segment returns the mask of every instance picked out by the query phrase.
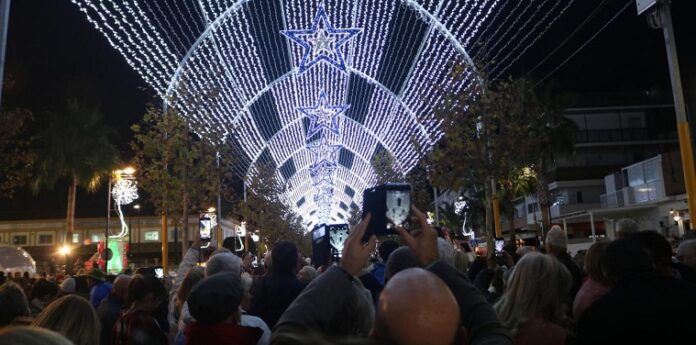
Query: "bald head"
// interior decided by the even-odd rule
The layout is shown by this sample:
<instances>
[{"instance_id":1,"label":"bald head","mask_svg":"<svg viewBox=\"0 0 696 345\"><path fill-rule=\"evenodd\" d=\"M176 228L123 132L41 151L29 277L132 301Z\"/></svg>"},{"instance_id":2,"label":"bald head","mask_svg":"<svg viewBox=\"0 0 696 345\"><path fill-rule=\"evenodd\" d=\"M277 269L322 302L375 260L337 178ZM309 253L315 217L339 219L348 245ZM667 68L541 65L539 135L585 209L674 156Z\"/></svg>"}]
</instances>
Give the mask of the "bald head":
<instances>
[{"instance_id":1,"label":"bald head","mask_svg":"<svg viewBox=\"0 0 696 345\"><path fill-rule=\"evenodd\" d=\"M459 308L455 298L445 283L434 274L421 268L410 268L402 271L392 277L386 285L381 295L377 313L376 328L379 336L401 345L417 344L422 345L451 345L458 331L459 319Z\"/></svg>"}]
</instances>

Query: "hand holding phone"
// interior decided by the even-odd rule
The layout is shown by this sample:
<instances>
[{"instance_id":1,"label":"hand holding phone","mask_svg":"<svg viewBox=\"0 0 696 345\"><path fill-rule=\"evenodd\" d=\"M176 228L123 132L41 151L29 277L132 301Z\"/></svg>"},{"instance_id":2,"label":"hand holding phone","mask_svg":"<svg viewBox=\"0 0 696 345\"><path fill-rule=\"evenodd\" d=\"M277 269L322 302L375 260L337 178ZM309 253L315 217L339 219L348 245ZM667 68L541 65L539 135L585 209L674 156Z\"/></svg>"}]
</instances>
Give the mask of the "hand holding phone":
<instances>
[{"instance_id":1,"label":"hand holding phone","mask_svg":"<svg viewBox=\"0 0 696 345\"><path fill-rule=\"evenodd\" d=\"M212 222L210 218L206 217L201 217L199 220L199 232L200 236L199 236L201 243L202 244L206 246L210 243L211 239L212 226Z\"/></svg>"},{"instance_id":2,"label":"hand holding phone","mask_svg":"<svg viewBox=\"0 0 696 345\"><path fill-rule=\"evenodd\" d=\"M363 194L363 220L369 212L371 219L362 239L365 243L371 235L381 236L386 235L396 235L396 227L401 227L406 229L410 229L411 204L410 185L401 183L389 183L372 188L366 189Z\"/></svg>"},{"instance_id":3,"label":"hand holding phone","mask_svg":"<svg viewBox=\"0 0 696 345\"><path fill-rule=\"evenodd\" d=\"M505 242L503 238L496 238L495 241L495 256L498 257L503 257L504 255L504 248Z\"/></svg>"}]
</instances>

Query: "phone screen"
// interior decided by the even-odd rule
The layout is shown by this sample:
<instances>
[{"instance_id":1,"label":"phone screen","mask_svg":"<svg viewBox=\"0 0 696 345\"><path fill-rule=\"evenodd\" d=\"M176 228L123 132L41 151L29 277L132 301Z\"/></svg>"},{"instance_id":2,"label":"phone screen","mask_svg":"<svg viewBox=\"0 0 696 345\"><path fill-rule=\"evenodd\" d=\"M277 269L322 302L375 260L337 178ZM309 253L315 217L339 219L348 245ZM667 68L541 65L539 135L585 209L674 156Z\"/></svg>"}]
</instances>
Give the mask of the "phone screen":
<instances>
[{"instance_id":1,"label":"phone screen","mask_svg":"<svg viewBox=\"0 0 696 345\"><path fill-rule=\"evenodd\" d=\"M495 242L495 255L498 256L503 256L503 250L505 242L504 239L496 239Z\"/></svg>"},{"instance_id":2,"label":"phone screen","mask_svg":"<svg viewBox=\"0 0 696 345\"><path fill-rule=\"evenodd\" d=\"M386 185L386 210L385 214L387 221L387 229L393 229L399 227L409 228L410 209L411 205L410 200L410 188L406 185Z\"/></svg>"},{"instance_id":3,"label":"phone screen","mask_svg":"<svg viewBox=\"0 0 696 345\"><path fill-rule=\"evenodd\" d=\"M158 279L162 279L164 278L163 269L162 267L155 267L155 274Z\"/></svg>"},{"instance_id":4,"label":"phone screen","mask_svg":"<svg viewBox=\"0 0 696 345\"><path fill-rule=\"evenodd\" d=\"M209 218L205 217L199 219L199 224L200 238L201 242L209 242L211 238L211 219Z\"/></svg>"},{"instance_id":5,"label":"phone screen","mask_svg":"<svg viewBox=\"0 0 696 345\"><path fill-rule=\"evenodd\" d=\"M334 224L329 226L329 233L330 243L333 248L338 252L342 252L344 245L344 243L348 236L349 232L349 228L348 224Z\"/></svg>"}]
</instances>

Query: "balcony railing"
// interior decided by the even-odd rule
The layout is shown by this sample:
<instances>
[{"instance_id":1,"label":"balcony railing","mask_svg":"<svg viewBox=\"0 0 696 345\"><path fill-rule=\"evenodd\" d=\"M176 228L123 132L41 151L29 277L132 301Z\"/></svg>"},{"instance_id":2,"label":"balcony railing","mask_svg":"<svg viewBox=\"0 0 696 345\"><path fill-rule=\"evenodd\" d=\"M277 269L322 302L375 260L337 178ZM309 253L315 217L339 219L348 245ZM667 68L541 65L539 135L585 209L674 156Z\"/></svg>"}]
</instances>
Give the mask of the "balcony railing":
<instances>
[{"instance_id":1,"label":"balcony railing","mask_svg":"<svg viewBox=\"0 0 696 345\"><path fill-rule=\"evenodd\" d=\"M615 192L608 193L600 195L601 208L615 208L635 204L648 202L661 199L665 196L665 192L661 187L659 181L653 181L640 185L627 187Z\"/></svg>"}]
</instances>

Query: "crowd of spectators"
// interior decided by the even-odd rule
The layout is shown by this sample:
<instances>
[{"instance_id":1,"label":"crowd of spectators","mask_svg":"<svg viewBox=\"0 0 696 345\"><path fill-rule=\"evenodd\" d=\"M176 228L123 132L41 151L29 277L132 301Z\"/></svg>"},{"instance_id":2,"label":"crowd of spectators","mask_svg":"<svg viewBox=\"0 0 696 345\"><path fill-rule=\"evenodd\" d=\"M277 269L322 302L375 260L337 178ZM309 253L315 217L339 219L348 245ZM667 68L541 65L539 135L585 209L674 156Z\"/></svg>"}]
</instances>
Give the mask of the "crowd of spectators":
<instances>
[{"instance_id":1,"label":"crowd of spectators","mask_svg":"<svg viewBox=\"0 0 696 345\"><path fill-rule=\"evenodd\" d=\"M507 243L501 256L491 252L478 256L467 243L449 236L447 230L431 228L422 212L413 208L417 222L413 230L397 229L398 237L379 240L373 236L363 241L370 215L352 229L337 262L309 263L293 242L279 241L260 261L248 253L238 256L227 247L202 249L194 242L173 275L159 278L152 269L139 269L133 274L107 275L95 268L85 274L58 279L43 275L34 278L14 272L0 275L0 344L148 345L197 344L265 345L270 344L443 344L679 344L696 342L696 239L684 239L674 246L656 231L639 231L636 223L628 218L617 222L617 240L597 242L574 258L569 253L566 234L556 225L545 234L542 246L521 246L514 242Z\"/></svg>"}]
</instances>

